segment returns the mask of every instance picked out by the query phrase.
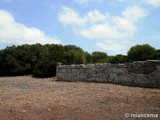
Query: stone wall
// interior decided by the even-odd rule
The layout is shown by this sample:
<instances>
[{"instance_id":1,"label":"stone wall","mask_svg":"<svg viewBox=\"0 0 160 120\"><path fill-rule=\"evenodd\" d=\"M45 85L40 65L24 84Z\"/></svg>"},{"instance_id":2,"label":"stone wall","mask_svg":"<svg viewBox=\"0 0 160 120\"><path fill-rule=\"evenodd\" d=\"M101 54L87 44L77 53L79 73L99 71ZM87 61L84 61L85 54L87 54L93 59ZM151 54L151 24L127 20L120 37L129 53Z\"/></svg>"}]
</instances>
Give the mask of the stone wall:
<instances>
[{"instance_id":1,"label":"stone wall","mask_svg":"<svg viewBox=\"0 0 160 120\"><path fill-rule=\"evenodd\" d=\"M93 64L89 64L83 65L85 64L75 65L57 65L57 71L56 75L59 80L68 81L81 81L90 82L90 81L94 82L98 82L113 83L125 85L139 86L148 87L156 87L160 88L160 61L156 60L149 60L145 61L136 61L132 63L119 64L101 63Z\"/></svg>"}]
</instances>

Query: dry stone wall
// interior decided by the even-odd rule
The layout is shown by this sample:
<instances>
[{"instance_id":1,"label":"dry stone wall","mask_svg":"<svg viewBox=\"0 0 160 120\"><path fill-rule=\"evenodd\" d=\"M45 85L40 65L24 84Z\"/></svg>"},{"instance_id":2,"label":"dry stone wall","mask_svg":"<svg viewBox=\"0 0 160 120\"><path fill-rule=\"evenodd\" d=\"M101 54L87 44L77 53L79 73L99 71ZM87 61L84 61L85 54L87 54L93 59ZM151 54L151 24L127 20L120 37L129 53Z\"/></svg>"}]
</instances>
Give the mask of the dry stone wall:
<instances>
[{"instance_id":1,"label":"dry stone wall","mask_svg":"<svg viewBox=\"0 0 160 120\"><path fill-rule=\"evenodd\" d=\"M160 61L156 60L149 60L145 61L136 61L132 63L119 64L101 63L93 64L89 64L83 65L85 64L75 65L64 65L58 64L57 67L57 71L56 75L59 80L68 81L77 81L94 82L98 82L113 83L125 85L139 86L148 87L156 87L160 88Z\"/></svg>"}]
</instances>

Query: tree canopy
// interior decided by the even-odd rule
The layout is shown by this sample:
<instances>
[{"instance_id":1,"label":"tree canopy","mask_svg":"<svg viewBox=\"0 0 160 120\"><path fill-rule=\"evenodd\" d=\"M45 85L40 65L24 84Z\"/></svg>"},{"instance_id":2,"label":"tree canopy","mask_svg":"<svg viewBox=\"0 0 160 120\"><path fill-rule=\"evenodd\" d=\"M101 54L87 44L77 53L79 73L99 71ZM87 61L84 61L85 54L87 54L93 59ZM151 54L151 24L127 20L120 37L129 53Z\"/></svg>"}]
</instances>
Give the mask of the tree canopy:
<instances>
[{"instance_id":1,"label":"tree canopy","mask_svg":"<svg viewBox=\"0 0 160 120\"><path fill-rule=\"evenodd\" d=\"M154 56L155 52L155 48L154 48L151 46L147 44L143 44L145 45L138 45L131 47L129 51L128 52L128 57L129 61L134 61L138 60L143 61L143 60L152 59Z\"/></svg>"},{"instance_id":2,"label":"tree canopy","mask_svg":"<svg viewBox=\"0 0 160 120\"><path fill-rule=\"evenodd\" d=\"M160 49L156 49L151 46L147 44L141 45L136 45L130 48L127 55L123 55L119 54L114 56L110 56L103 52L97 51L92 52L91 54L78 47L74 45L64 45L66 46L55 44L47 44L43 45L39 44L27 45L29 44L23 44L25 45L5 47L7 48L0 50L0 76L8 76L27 75L31 74L35 77L48 77L55 76L56 74L56 68L57 62L61 62L61 63L69 65L70 64L77 64L98 63L121 63L133 61L138 60L156 59L160 60Z\"/></svg>"}]
</instances>

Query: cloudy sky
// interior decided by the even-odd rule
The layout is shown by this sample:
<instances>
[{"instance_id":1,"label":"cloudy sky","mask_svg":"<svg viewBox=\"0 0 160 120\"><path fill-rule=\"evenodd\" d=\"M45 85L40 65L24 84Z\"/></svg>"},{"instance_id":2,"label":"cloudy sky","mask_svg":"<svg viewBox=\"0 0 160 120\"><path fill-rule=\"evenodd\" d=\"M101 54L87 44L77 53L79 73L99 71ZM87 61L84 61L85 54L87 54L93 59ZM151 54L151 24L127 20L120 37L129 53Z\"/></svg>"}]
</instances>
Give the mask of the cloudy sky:
<instances>
[{"instance_id":1,"label":"cloudy sky","mask_svg":"<svg viewBox=\"0 0 160 120\"><path fill-rule=\"evenodd\" d=\"M41 44L52 43L61 44L65 45L69 44L73 44L78 46L89 52L96 51L101 51L105 52L110 55L121 54L126 54L130 47L137 44L149 44L156 48L160 48L160 0L0 0L0 49L7 47L5 46L15 45L41 43Z\"/></svg>"}]
</instances>

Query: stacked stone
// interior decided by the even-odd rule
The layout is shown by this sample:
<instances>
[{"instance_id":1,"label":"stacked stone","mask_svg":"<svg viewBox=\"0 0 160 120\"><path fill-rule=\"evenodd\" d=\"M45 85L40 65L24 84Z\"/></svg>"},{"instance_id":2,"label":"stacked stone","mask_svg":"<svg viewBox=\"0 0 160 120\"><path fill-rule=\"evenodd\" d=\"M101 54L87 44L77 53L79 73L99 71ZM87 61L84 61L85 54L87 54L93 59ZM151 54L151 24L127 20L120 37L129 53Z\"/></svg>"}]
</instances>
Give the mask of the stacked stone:
<instances>
[{"instance_id":1,"label":"stacked stone","mask_svg":"<svg viewBox=\"0 0 160 120\"><path fill-rule=\"evenodd\" d=\"M160 87L160 61L156 60L148 60L146 61L136 61L132 63L118 64L103 63L89 64L83 65L85 64L75 65L63 65L59 64L57 67L57 78L64 81L73 81L98 82L114 83L126 85L142 86L147 87Z\"/></svg>"}]
</instances>

